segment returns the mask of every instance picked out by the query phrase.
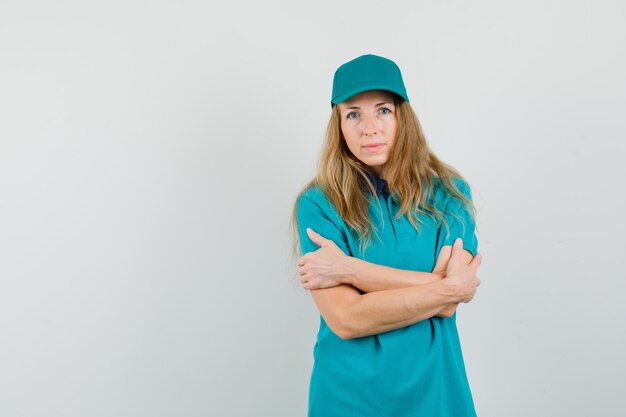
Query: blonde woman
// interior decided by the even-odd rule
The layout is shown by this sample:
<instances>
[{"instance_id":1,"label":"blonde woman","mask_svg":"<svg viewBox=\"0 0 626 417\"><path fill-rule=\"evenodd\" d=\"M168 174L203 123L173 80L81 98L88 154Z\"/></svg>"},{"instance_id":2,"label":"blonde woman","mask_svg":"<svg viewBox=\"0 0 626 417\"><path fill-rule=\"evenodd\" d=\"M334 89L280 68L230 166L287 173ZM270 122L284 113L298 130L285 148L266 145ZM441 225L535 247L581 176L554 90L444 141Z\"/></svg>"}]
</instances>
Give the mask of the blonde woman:
<instances>
[{"instance_id":1,"label":"blonde woman","mask_svg":"<svg viewBox=\"0 0 626 417\"><path fill-rule=\"evenodd\" d=\"M316 176L296 198L293 220L301 255L297 262L301 285L310 292L320 313L320 326L313 352L314 362L310 383L308 417L459 417L476 416L456 326L457 304L471 301L480 282L476 275L482 257L477 252L474 209L469 185L455 169L439 160L428 147L417 118L410 105L400 70L392 60L373 55L364 55L344 64L335 71L331 104L332 110L323 151Z\"/></svg>"}]
</instances>

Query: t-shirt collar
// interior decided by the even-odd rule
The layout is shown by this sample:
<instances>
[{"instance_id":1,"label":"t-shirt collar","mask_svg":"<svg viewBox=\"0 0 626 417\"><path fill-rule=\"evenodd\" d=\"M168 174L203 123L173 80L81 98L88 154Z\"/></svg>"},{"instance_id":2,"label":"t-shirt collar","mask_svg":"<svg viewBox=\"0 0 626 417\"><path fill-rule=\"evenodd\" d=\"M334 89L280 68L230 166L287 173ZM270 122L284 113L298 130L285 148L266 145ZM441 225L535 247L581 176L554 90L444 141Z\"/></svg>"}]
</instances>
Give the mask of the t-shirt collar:
<instances>
[{"instance_id":1,"label":"t-shirt collar","mask_svg":"<svg viewBox=\"0 0 626 417\"><path fill-rule=\"evenodd\" d=\"M386 193L388 191L387 188L387 181L379 177L374 173L368 170L367 169L367 173L369 177L373 183L376 189L377 194L380 194L384 192Z\"/></svg>"}]
</instances>

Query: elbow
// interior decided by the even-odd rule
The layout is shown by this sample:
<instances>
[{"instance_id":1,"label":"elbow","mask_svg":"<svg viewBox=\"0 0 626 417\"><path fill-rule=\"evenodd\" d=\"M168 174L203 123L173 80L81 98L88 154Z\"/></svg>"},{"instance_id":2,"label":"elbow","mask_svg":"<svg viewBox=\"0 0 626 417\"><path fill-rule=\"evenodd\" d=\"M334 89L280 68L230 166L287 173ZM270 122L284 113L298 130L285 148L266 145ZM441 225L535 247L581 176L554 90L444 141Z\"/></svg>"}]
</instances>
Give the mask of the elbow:
<instances>
[{"instance_id":1,"label":"elbow","mask_svg":"<svg viewBox=\"0 0 626 417\"><path fill-rule=\"evenodd\" d=\"M348 340L356 338L361 337L360 329L356 325L356 323L352 316L347 312L343 312L342 314L337 314L331 321L327 321L328 325L335 335L344 340Z\"/></svg>"},{"instance_id":2,"label":"elbow","mask_svg":"<svg viewBox=\"0 0 626 417\"><path fill-rule=\"evenodd\" d=\"M332 330L337 336L343 340L349 340L354 339L358 337L360 337L354 330L346 328L341 328L343 329L339 329L336 331Z\"/></svg>"},{"instance_id":3,"label":"elbow","mask_svg":"<svg viewBox=\"0 0 626 417\"><path fill-rule=\"evenodd\" d=\"M456 308L459 305L455 303L456 304L451 304L449 305L437 314L437 316L445 318L449 318L453 316L455 314Z\"/></svg>"},{"instance_id":4,"label":"elbow","mask_svg":"<svg viewBox=\"0 0 626 417\"><path fill-rule=\"evenodd\" d=\"M347 327L343 327L338 329L334 333L343 340L350 340L355 338L360 337L355 330Z\"/></svg>"}]
</instances>

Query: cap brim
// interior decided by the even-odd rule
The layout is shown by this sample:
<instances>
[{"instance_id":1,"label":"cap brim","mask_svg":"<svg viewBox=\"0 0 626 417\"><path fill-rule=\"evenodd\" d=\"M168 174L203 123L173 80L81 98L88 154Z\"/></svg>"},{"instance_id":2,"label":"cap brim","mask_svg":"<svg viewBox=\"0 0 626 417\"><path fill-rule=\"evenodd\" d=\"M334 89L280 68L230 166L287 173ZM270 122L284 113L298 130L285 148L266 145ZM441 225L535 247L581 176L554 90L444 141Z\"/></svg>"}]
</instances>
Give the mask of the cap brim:
<instances>
[{"instance_id":1,"label":"cap brim","mask_svg":"<svg viewBox=\"0 0 626 417\"><path fill-rule=\"evenodd\" d=\"M392 92L398 95L406 101L409 102L406 92L392 90L387 87L389 86L373 85L371 86L367 86L352 90L348 92L339 95L331 100L331 106L334 104L338 104L345 101L358 94L366 91L375 90L382 90Z\"/></svg>"}]
</instances>

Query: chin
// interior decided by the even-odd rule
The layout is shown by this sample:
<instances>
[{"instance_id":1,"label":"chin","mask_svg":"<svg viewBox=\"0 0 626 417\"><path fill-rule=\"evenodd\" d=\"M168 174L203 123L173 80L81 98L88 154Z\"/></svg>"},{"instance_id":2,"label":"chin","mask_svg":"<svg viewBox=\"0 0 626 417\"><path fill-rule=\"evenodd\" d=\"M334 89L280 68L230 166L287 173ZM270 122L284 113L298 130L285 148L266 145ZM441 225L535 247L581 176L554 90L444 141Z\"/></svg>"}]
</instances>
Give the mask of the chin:
<instances>
[{"instance_id":1,"label":"chin","mask_svg":"<svg viewBox=\"0 0 626 417\"><path fill-rule=\"evenodd\" d=\"M365 159L361 159L361 161L370 167L381 167L387 162L387 158L363 158Z\"/></svg>"}]
</instances>

